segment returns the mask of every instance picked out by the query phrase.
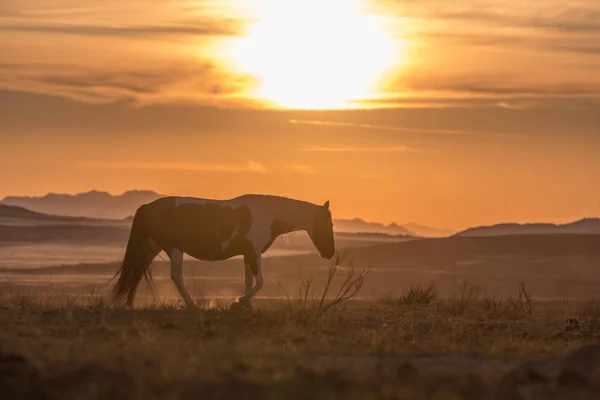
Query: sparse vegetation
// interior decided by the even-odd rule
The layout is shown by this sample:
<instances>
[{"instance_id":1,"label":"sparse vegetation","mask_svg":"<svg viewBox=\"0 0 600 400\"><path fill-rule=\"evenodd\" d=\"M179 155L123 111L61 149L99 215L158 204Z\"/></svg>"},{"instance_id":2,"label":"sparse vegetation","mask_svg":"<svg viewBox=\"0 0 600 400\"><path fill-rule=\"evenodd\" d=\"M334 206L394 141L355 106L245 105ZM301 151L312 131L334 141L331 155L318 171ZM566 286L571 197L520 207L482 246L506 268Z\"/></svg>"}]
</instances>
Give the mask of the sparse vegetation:
<instances>
[{"instance_id":1,"label":"sparse vegetation","mask_svg":"<svg viewBox=\"0 0 600 400\"><path fill-rule=\"evenodd\" d=\"M471 284L468 282L464 282L461 286L460 290L460 294L458 298L453 298L451 302L451 307L453 311L460 315L467 311L470 308L480 299L481 293L481 288Z\"/></svg>"},{"instance_id":2,"label":"sparse vegetation","mask_svg":"<svg viewBox=\"0 0 600 400\"><path fill-rule=\"evenodd\" d=\"M389 294L385 295L382 300L382 304L397 304L409 306L426 306L431 304L438 299L438 293L433 284L430 284L424 288L423 285L411 286L405 294L396 299Z\"/></svg>"},{"instance_id":3,"label":"sparse vegetation","mask_svg":"<svg viewBox=\"0 0 600 400\"><path fill-rule=\"evenodd\" d=\"M255 311L231 310L225 302L203 301L205 319L165 301L152 303L132 311L110 307L100 291L86 297L63 296L10 289L0 293L0 372L0 389L16 398L37 398L44 394L56 399L97 398L130 399L177 398L218 398L240 396L247 398L328 398L333 397L366 398L507 398L554 399L577 390L578 398L594 398L599 389L594 369L567 369L560 356L580 347L597 341L599 329L595 300L558 309L535 303L523 284L513 299L486 297L475 285L465 284L457 299L439 299L434 285L412 287L397 299L389 296L382 302L344 301L359 290L364 275L348 272L336 286L336 270L330 270L330 282L318 293L309 277L298 292L303 296L291 307L290 299L257 301ZM553 353L557 356L539 369L530 366L538 353ZM494 356L518 355L531 358L517 359L501 368L495 364ZM423 353L448 354L435 357L419 357ZM518 397L526 387L532 393L526 397ZM478 364L469 363L465 357L476 357ZM472 367L489 362L489 368Z\"/></svg>"},{"instance_id":4,"label":"sparse vegetation","mask_svg":"<svg viewBox=\"0 0 600 400\"><path fill-rule=\"evenodd\" d=\"M92 276L112 276L117 265L84 265L2 272L6 288L0 292L0 393L14 393L1 398L36 398L35 390L54 399L88 399L287 398L513 399L600 398L596 364L600 366L600 357L594 347L582 348L589 364L572 368L569 353L598 341L600 333L600 302L591 298L583 302L541 301L543 297L567 297L568 287L559 285L568 275L556 267L563 260L557 256L551 265L544 264L545 280L537 280L539 263L530 263L527 271L512 262L520 258L491 258L464 252L457 259L455 280L448 278L447 258L430 245L413 253L375 255L367 249L350 251L352 258L340 252L328 267L310 264L310 256L265 259L267 299L255 299L253 311L230 308L240 277L239 264L227 263L209 269L193 262L186 264L186 275L204 313L185 312L169 277L168 264L158 262L152 267L157 285L155 302L143 287L137 310L114 309L102 291L70 292L56 280L70 283L71 275L90 283ZM22 282L43 282L47 290L41 291ZM597 282L581 287L592 296L597 290ZM353 263L368 265L372 261L378 268L363 270ZM578 274L592 281L592 274L580 269ZM390 293L379 301L368 301L386 292ZM402 269L393 263L402 258ZM571 293L581 293L574 284ZM46 279L49 270L54 278Z\"/></svg>"},{"instance_id":5,"label":"sparse vegetation","mask_svg":"<svg viewBox=\"0 0 600 400\"><path fill-rule=\"evenodd\" d=\"M347 253L341 252L336 252L336 254L331 260L325 284L318 297L316 296L315 279L311 276L307 278L302 277L300 287L298 291L299 295L295 300L290 296L288 291L280 285L286 294L286 305L288 309L304 312L309 311L313 311L315 317L320 317L327 311L356 296L363 286L365 277L369 274L370 269L363 269L358 273L352 260L348 260L347 272L340 282L336 292L332 292L335 279L342 263L348 258ZM335 293L332 298L329 294Z\"/></svg>"}]
</instances>

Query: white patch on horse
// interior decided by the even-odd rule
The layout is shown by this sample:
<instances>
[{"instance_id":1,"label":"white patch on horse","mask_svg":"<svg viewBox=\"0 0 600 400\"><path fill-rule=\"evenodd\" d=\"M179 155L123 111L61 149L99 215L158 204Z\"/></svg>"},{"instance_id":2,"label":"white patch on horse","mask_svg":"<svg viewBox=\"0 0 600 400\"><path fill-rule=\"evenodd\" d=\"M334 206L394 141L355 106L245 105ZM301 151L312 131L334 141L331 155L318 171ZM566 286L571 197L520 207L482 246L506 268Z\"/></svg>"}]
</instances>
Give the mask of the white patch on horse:
<instances>
[{"instance_id":1,"label":"white patch on horse","mask_svg":"<svg viewBox=\"0 0 600 400\"><path fill-rule=\"evenodd\" d=\"M221 252L224 252L228 247L231 241L235 238L237 233L238 233L239 227L239 225L236 225L236 226L230 237L230 238L223 242L221 242ZM217 228L217 235L221 234L220 233Z\"/></svg>"},{"instance_id":2,"label":"white patch on horse","mask_svg":"<svg viewBox=\"0 0 600 400\"><path fill-rule=\"evenodd\" d=\"M257 255L263 254L263 249L271 239L271 226L273 222L273 219L267 216L262 213L257 212L251 209L252 215L252 223L251 228L248 234L248 237L252 244L255 251Z\"/></svg>"},{"instance_id":3,"label":"white patch on horse","mask_svg":"<svg viewBox=\"0 0 600 400\"><path fill-rule=\"evenodd\" d=\"M173 249L169 255L171 262L171 278L183 299L185 303L187 308L195 308L194 302L192 298L189 294L186 288L184 283L183 268L183 252L177 249Z\"/></svg>"}]
</instances>

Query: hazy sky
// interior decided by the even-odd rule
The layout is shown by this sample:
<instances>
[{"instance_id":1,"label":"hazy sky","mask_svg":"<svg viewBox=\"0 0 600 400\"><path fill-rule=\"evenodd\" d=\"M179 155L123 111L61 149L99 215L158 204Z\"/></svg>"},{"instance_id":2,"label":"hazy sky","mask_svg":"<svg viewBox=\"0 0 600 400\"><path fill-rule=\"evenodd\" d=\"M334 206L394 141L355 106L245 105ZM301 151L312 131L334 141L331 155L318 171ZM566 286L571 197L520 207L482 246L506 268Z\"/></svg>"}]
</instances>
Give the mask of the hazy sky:
<instances>
[{"instance_id":1,"label":"hazy sky","mask_svg":"<svg viewBox=\"0 0 600 400\"><path fill-rule=\"evenodd\" d=\"M335 217L359 217L384 222L413 222L456 229L499 222L564 221L600 214L600 6L596 0L556 1L428 0L412 1L306 0L184 1L0 0L0 196L105 190L116 193L131 189L151 189L168 194L226 198L249 192L282 194L321 203L329 199Z\"/></svg>"}]
</instances>

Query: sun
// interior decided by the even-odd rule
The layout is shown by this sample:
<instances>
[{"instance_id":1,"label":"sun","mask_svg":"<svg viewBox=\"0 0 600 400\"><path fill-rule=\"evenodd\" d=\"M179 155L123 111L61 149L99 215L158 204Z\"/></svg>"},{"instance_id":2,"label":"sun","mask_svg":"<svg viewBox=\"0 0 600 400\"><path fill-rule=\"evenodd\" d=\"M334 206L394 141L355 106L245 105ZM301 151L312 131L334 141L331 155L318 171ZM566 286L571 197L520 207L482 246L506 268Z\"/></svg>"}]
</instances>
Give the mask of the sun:
<instances>
[{"instance_id":1,"label":"sun","mask_svg":"<svg viewBox=\"0 0 600 400\"><path fill-rule=\"evenodd\" d=\"M379 79L391 68L399 63L402 57L402 42L390 36L383 17L365 13L361 0L255 0L257 18L249 25L245 36L235 39L228 51L235 70L255 77L259 85L249 91L248 96L268 102L278 107L300 109L326 109L345 108L353 101L373 97Z\"/></svg>"}]
</instances>

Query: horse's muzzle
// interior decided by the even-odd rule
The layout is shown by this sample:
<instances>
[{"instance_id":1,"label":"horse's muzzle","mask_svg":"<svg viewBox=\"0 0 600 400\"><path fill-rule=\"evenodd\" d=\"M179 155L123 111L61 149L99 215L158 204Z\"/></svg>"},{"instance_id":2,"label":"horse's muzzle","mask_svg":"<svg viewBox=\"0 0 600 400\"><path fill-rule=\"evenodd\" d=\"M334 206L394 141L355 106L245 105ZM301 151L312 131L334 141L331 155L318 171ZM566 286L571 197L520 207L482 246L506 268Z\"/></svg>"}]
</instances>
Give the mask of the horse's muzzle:
<instances>
[{"instance_id":1,"label":"horse's muzzle","mask_svg":"<svg viewBox=\"0 0 600 400\"><path fill-rule=\"evenodd\" d=\"M320 252L321 257L325 259L332 259L335 254L335 251L331 252Z\"/></svg>"}]
</instances>

